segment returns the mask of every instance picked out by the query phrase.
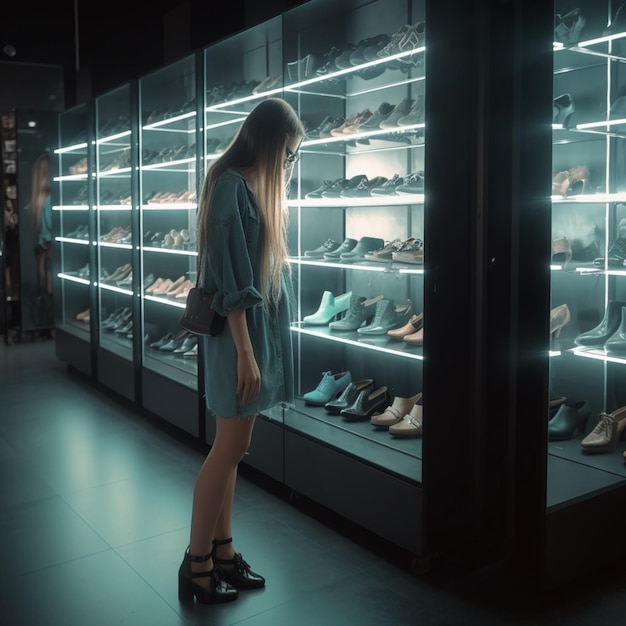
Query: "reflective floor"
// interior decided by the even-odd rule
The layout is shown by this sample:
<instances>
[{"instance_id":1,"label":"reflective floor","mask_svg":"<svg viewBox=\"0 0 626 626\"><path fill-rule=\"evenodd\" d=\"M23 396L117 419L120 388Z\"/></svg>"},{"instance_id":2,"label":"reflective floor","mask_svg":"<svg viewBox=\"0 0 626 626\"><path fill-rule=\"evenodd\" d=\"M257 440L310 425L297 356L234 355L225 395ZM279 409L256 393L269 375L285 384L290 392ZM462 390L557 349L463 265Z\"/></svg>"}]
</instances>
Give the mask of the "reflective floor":
<instances>
[{"instance_id":1,"label":"reflective floor","mask_svg":"<svg viewBox=\"0 0 626 626\"><path fill-rule=\"evenodd\" d=\"M381 542L308 503L296 508L283 491L249 471L243 471L238 486L234 527L237 548L268 581L264 590L243 592L236 602L219 606L180 606L177 597L177 570L188 540L191 493L204 453L190 442L110 395L72 371L56 358L51 339L6 345L0 342L0 622L7 626L169 626L207 624L214 626L347 626L390 625L457 626L502 624L590 626L621 624L626 617L626 576L619 564L539 599L514 580L493 569L467 574L444 569L424 579L411 574L403 556ZM590 542L619 531L622 520L616 520L615 529L590 529Z\"/></svg>"}]
</instances>

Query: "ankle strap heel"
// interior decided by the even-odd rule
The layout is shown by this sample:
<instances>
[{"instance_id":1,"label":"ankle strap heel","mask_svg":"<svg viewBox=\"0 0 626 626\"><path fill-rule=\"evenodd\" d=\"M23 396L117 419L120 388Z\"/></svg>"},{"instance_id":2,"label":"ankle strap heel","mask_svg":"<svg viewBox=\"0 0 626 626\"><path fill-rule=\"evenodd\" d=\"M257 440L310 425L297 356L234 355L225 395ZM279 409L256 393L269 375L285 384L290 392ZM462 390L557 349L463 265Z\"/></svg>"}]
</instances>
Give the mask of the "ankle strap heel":
<instances>
[{"instance_id":1,"label":"ankle strap heel","mask_svg":"<svg viewBox=\"0 0 626 626\"><path fill-rule=\"evenodd\" d=\"M233 587L237 589L250 589L261 588L265 586L265 578L251 570L249 564L245 561L240 553L236 553L232 559L221 559L216 556L216 547L222 545L226 545L232 542L232 537L224 539L217 539L213 540L212 557L215 567L225 566L222 572L225 581Z\"/></svg>"},{"instance_id":2,"label":"ankle strap heel","mask_svg":"<svg viewBox=\"0 0 626 626\"><path fill-rule=\"evenodd\" d=\"M187 548L178 573L178 588L179 602L184 603L193 602L194 596L200 604L213 604L235 600L238 596L238 591L225 580L222 570L215 562L212 571L192 572L191 563L205 562L212 558L212 554L199 556L190 554ZM210 578L208 589L193 581L200 578Z\"/></svg>"}]
</instances>

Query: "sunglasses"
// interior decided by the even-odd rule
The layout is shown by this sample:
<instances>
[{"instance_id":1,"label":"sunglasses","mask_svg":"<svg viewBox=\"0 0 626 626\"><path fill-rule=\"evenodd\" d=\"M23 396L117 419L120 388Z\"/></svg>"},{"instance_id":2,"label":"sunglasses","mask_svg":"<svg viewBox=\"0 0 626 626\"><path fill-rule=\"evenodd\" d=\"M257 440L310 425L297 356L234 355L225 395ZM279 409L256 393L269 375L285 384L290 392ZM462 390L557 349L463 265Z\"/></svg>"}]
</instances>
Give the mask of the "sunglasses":
<instances>
[{"instance_id":1,"label":"sunglasses","mask_svg":"<svg viewBox=\"0 0 626 626\"><path fill-rule=\"evenodd\" d=\"M299 151L294 152L288 147L286 147L286 157L284 163L284 168L287 169L293 165L299 159L300 155Z\"/></svg>"}]
</instances>

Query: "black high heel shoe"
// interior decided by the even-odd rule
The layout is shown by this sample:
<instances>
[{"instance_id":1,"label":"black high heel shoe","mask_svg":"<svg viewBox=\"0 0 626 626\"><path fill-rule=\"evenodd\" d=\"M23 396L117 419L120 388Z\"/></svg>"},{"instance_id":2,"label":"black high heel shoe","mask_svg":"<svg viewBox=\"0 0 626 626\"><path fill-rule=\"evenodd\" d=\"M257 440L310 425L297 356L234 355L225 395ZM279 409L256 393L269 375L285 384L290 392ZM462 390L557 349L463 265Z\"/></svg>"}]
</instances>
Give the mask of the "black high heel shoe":
<instances>
[{"instance_id":1,"label":"black high heel shoe","mask_svg":"<svg viewBox=\"0 0 626 626\"><path fill-rule=\"evenodd\" d=\"M195 597L200 604L213 604L231 601L238 598L238 591L225 580L224 573L216 563L211 571L197 572L191 572L191 562L207 562L213 555L191 556L187 548L178 573L178 594L180 603L191 603ZM198 578L211 578L208 590L193 581Z\"/></svg>"},{"instance_id":2,"label":"black high heel shoe","mask_svg":"<svg viewBox=\"0 0 626 626\"><path fill-rule=\"evenodd\" d=\"M221 559L216 556L216 550L217 546L232 543L232 537L221 540L213 540L212 558L215 566L227 566L228 569L221 568L221 570L224 580L230 585L236 589L251 589L262 588L265 584L265 578L251 570L249 565L242 557L241 553L236 553L232 559Z\"/></svg>"}]
</instances>

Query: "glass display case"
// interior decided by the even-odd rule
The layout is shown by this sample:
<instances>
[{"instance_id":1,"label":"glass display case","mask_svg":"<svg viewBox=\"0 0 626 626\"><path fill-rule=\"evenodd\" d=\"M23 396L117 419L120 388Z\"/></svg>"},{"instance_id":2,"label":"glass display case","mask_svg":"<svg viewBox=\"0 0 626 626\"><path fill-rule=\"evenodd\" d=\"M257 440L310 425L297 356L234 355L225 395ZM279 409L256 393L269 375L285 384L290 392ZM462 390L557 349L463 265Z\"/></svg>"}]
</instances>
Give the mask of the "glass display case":
<instances>
[{"instance_id":1,"label":"glass display case","mask_svg":"<svg viewBox=\"0 0 626 626\"><path fill-rule=\"evenodd\" d=\"M357 7L318 2L284 14L284 96L298 111L307 131L293 175L290 197L290 257L298 304L297 318L293 326L297 390L296 404L285 411L285 480L294 489L328 503L350 518L363 502L345 465L364 465L388 498L412 510L418 520L424 418L422 401L423 375L425 240L424 236L425 74L425 15L423 2L375 2ZM419 554L419 532L407 533L374 512L359 521ZM324 465L336 487L322 490L318 475L304 470L312 462L319 468L319 454L327 457ZM311 441L320 443L324 451L312 448Z\"/></svg>"},{"instance_id":2,"label":"glass display case","mask_svg":"<svg viewBox=\"0 0 626 626\"><path fill-rule=\"evenodd\" d=\"M61 358L89 374L93 371L91 343L95 321L94 296L92 287L96 281L94 246L96 242L94 208L92 200L93 172L93 155L88 130L91 126L92 111L89 105L81 104L59 115L59 143L55 151L57 168L52 182L58 183L53 186L53 218L55 237L55 277L54 294L56 341L57 351Z\"/></svg>"},{"instance_id":3,"label":"glass display case","mask_svg":"<svg viewBox=\"0 0 626 626\"><path fill-rule=\"evenodd\" d=\"M135 153L133 147L136 141L131 129L132 106L131 101L131 85L127 84L95 99L95 200L97 244L98 358L98 377L101 382L130 399L135 397L134 356L135 305L132 294L138 293L135 285L133 268L136 264L133 251L138 218L137 204L133 200L134 183L137 169L133 166Z\"/></svg>"},{"instance_id":4,"label":"glass display case","mask_svg":"<svg viewBox=\"0 0 626 626\"><path fill-rule=\"evenodd\" d=\"M197 204L198 154L196 144L200 130L197 120L198 110L196 95L196 56L192 55L142 78L139 85L141 119L139 196L140 200L140 275L138 284L142 295L142 340L143 402L146 407L194 434L198 435L198 382L197 337L181 329L178 322L185 305L187 293L195 281L197 258L195 242L195 224ZM180 402L187 402L188 410L181 410ZM155 388L162 389L164 396L154 392ZM171 384L175 391L167 392ZM180 393L186 400L177 399Z\"/></svg>"},{"instance_id":5,"label":"glass display case","mask_svg":"<svg viewBox=\"0 0 626 626\"><path fill-rule=\"evenodd\" d=\"M205 48L203 52L203 64L205 75L204 138L205 172L230 142L243 120L259 101L269 96L282 97L283 76L282 17L276 17ZM246 462L278 480L283 481L283 443L282 430L283 406L278 406L264 412L257 420L255 427L255 440L248 452ZM215 420L202 402L205 425L205 437L208 444L212 443L215 432Z\"/></svg>"}]
</instances>

